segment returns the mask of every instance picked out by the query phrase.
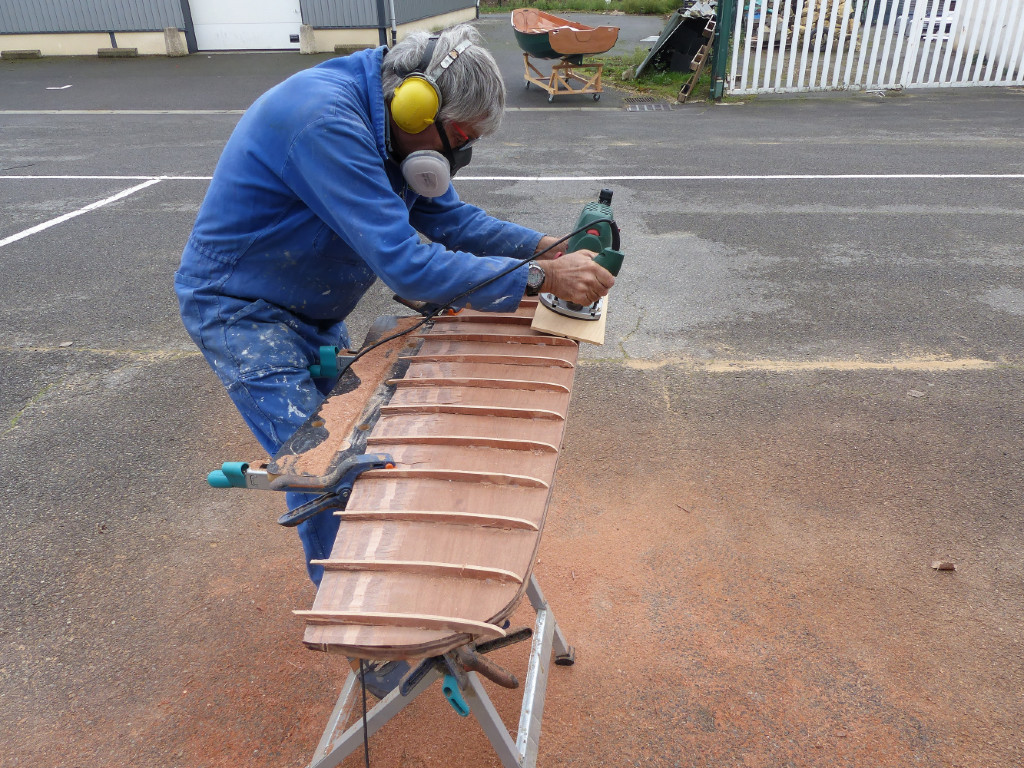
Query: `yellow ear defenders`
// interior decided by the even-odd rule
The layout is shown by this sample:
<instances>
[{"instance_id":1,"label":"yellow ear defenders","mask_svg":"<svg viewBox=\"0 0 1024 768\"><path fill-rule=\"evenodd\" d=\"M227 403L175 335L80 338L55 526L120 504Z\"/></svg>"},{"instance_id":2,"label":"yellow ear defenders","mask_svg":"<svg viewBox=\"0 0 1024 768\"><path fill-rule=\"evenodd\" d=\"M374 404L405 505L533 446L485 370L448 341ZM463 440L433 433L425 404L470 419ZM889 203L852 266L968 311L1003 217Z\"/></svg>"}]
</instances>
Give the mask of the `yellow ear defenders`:
<instances>
[{"instance_id":1,"label":"yellow ear defenders","mask_svg":"<svg viewBox=\"0 0 1024 768\"><path fill-rule=\"evenodd\" d=\"M433 124L442 106L441 93L435 79L464 51L473 44L468 41L462 42L448 53L436 67L428 68L438 39L436 36L430 38L424 53L416 67L407 74L395 90L390 105L391 115L399 128L408 133L418 134Z\"/></svg>"}]
</instances>

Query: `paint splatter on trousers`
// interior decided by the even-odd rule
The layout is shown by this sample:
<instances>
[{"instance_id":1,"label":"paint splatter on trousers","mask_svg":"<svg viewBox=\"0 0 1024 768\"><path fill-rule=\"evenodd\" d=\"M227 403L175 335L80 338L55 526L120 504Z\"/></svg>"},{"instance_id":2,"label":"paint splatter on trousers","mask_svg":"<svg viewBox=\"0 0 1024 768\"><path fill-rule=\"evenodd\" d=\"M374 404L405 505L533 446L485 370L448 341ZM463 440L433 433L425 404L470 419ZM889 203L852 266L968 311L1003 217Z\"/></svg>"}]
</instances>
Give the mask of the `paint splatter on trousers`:
<instances>
[{"instance_id":1,"label":"paint splatter on trousers","mask_svg":"<svg viewBox=\"0 0 1024 768\"><path fill-rule=\"evenodd\" d=\"M227 389L228 393L244 420L264 449L273 456L319 405L337 381L311 378L308 366L317 362L320 346L350 347L347 330L343 321L318 323L306 320L262 300L250 301L217 295L207 289L190 285L194 280L179 274L175 280L184 326ZM297 528L304 550L310 578L318 587L323 574L323 567L311 565L310 560L328 558L339 528L339 518L329 511L317 515L302 523ZM317 495L290 492L285 495L288 508L294 509Z\"/></svg>"}]
</instances>

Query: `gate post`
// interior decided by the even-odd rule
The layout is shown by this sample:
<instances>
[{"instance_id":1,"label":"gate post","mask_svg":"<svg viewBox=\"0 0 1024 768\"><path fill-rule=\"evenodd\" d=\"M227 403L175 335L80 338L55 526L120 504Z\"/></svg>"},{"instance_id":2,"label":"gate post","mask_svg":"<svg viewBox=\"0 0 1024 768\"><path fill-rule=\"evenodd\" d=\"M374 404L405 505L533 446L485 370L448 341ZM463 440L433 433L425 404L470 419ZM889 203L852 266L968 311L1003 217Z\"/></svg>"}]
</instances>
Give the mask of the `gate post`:
<instances>
[{"instance_id":1,"label":"gate post","mask_svg":"<svg viewBox=\"0 0 1024 768\"><path fill-rule=\"evenodd\" d=\"M733 30L736 7L738 0L720 0L718 7L718 16L713 51L712 77L710 91L710 97L715 100L719 100L724 96L726 71Z\"/></svg>"}]
</instances>

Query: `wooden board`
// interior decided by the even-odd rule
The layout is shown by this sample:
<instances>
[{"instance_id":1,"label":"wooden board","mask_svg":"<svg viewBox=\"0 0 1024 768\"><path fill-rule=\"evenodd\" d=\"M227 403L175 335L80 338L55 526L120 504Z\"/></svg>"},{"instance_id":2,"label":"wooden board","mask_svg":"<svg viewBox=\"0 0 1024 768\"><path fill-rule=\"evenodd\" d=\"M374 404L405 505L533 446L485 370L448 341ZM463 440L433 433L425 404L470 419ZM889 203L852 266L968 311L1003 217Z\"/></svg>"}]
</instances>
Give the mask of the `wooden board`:
<instances>
[{"instance_id":1,"label":"wooden board","mask_svg":"<svg viewBox=\"0 0 1024 768\"><path fill-rule=\"evenodd\" d=\"M574 342L541 334L527 325L536 302L525 301L518 312L500 315L463 311L415 334L422 343L413 354L404 355L401 374L388 383L390 393L365 436L366 451L391 454L395 468L365 472L354 484L326 570L311 611L298 613L307 619L304 641L311 648L371 659L415 659L444 653L473 639L502 636L501 624L525 593L542 532L567 413L578 347ZM348 409L330 406L320 410L332 435L331 415Z\"/></svg>"},{"instance_id":2,"label":"wooden board","mask_svg":"<svg viewBox=\"0 0 1024 768\"><path fill-rule=\"evenodd\" d=\"M293 487L306 486L312 491L323 490L328 483L335 481L334 470L347 450L353 447L353 435L360 435L359 426L365 423L382 401L391 395L386 383L396 370L404 367L403 356L416 351L421 342L410 334L389 341L352 364L332 392L341 394L329 396L294 437L288 440L269 465L268 470L278 478L275 482ZM399 318L396 324L384 333L385 337L414 326L420 318Z\"/></svg>"},{"instance_id":3,"label":"wooden board","mask_svg":"<svg viewBox=\"0 0 1024 768\"><path fill-rule=\"evenodd\" d=\"M539 302L536 308L531 328L539 332L568 338L580 342L585 342L600 345L604 344L608 307L608 298L606 295L601 316L598 320L581 320L568 317L552 311Z\"/></svg>"}]
</instances>

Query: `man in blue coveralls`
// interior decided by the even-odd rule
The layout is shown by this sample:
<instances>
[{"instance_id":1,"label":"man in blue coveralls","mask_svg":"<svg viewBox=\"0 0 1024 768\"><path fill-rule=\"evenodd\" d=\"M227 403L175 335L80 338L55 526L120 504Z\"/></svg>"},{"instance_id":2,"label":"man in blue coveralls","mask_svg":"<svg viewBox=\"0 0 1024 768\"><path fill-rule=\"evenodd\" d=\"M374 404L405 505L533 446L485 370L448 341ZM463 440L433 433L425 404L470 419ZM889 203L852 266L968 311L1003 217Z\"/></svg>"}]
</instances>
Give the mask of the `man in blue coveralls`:
<instances>
[{"instance_id":1,"label":"man in blue coveralls","mask_svg":"<svg viewBox=\"0 0 1024 768\"><path fill-rule=\"evenodd\" d=\"M316 408L337 381L311 379L308 367L318 359L319 346L351 347L344 320L378 277L405 299L443 304L503 271L512 270L469 295L464 304L480 311L511 311L526 293L549 292L575 303L588 304L607 294L615 279L584 250L552 258L556 238L495 218L459 199L449 178L469 161L474 140L498 130L504 107L505 88L499 70L473 27L461 24L434 37L415 32L396 45L339 57L292 76L260 97L242 117L222 153L174 279L184 324L262 445L272 456ZM308 565L309 560L329 557L340 519L326 511L299 525L310 578L319 585L323 567ZM311 497L288 493L288 506L294 508Z\"/></svg>"}]
</instances>

